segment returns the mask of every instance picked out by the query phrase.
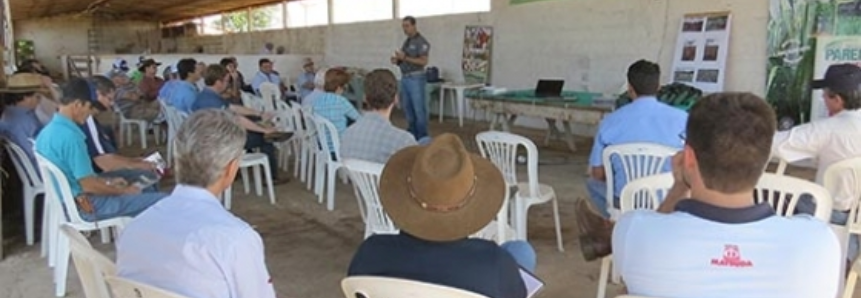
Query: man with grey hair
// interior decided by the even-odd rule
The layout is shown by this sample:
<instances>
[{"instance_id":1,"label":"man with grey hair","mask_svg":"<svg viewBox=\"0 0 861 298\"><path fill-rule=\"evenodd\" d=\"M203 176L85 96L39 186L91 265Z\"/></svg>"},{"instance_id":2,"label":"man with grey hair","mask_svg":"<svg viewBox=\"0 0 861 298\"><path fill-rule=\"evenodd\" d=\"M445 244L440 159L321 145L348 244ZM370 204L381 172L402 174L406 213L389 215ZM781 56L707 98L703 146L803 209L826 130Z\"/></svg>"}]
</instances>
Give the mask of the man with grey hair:
<instances>
[{"instance_id":1,"label":"man with grey hair","mask_svg":"<svg viewBox=\"0 0 861 298\"><path fill-rule=\"evenodd\" d=\"M301 99L302 105L304 107L311 107L312 103L315 99L320 97L326 93L324 90L325 81L325 77L326 73L329 69L324 67L317 71L313 81L314 85L314 90L306 96Z\"/></svg>"},{"instance_id":2,"label":"man with grey hair","mask_svg":"<svg viewBox=\"0 0 861 298\"><path fill-rule=\"evenodd\" d=\"M174 292L187 297L275 298L275 294L264 258L264 247L260 235L249 225L223 208L219 197L234 181L244 149L246 131L235 122L233 115L224 110L205 109L192 114L180 127L175 138L175 174L177 185L172 194L140 215L125 228L117 244L117 264L119 276Z\"/></svg>"}]
</instances>

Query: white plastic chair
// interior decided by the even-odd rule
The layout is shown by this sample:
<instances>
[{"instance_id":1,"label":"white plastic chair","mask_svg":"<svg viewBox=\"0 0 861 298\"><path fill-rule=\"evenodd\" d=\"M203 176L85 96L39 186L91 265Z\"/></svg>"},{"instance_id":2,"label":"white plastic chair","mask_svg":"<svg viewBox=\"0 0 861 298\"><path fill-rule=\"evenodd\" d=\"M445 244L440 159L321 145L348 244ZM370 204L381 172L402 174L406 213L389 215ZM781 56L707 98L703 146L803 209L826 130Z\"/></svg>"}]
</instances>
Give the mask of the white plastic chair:
<instances>
[{"instance_id":1,"label":"white plastic chair","mask_svg":"<svg viewBox=\"0 0 861 298\"><path fill-rule=\"evenodd\" d=\"M630 143L626 144L612 145L604 149L602 155L603 165L605 172L607 208L608 212L614 220L618 218L620 211L612 203L615 197L615 175L612 161L619 162L624 172L623 174L627 181L632 181L639 178L654 175L663 172L665 165L678 150L673 148L657 144L647 143Z\"/></svg>"},{"instance_id":2,"label":"white plastic chair","mask_svg":"<svg viewBox=\"0 0 861 298\"><path fill-rule=\"evenodd\" d=\"M397 234L399 230L385 212L379 200L379 179L384 167L383 164L360 160L348 159L343 161L344 166L353 185L362 218L365 223L365 238L375 234Z\"/></svg>"},{"instance_id":3,"label":"white plastic chair","mask_svg":"<svg viewBox=\"0 0 861 298\"><path fill-rule=\"evenodd\" d=\"M293 175L299 178L301 182L305 182L305 172L307 153L304 149L304 147L306 136L306 129L304 123L304 112L302 109L300 104L296 103L288 103L289 106L292 112L292 119L294 136L291 138L290 145L292 145L292 149L294 158L294 164ZM287 167L285 158L282 162L284 167Z\"/></svg>"},{"instance_id":4,"label":"white plastic chair","mask_svg":"<svg viewBox=\"0 0 861 298\"><path fill-rule=\"evenodd\" d=\"M455 288L439 285L403 279L383 277L363 276L353 276L342 279L341 286L346 298L394 298L394 297L407 298L489 298L488 297L475 293Z\"/></svg>"},{"instance_id":5,"label":"white plastic chair","mask_svg":"<svg viewBox=\"0 0 861 298\"><path fill-rule=\"evenodd\" d=\"M326 196L327 208L330 212L334 209L335 187L338 172L343 166L340 155L340 136L334 124L319 115L315 115L314 120L317 130L317 139L320 145L320 150L317 155L318 159L316 172L315 187L319 202L323 203L324 193ZM323 187L325 184L325 191Z\"/></svg>"},{"instance_id":6,"label":"white plastic chair","mask_svg":"<svg viewBox=\"0 0 861 298\"><path fill-rule=\"evenodd\" d=\"M5 147L6 151L10 156L16 171L23 183L23 194L26 241L27 245L33 245L35 241L34 229L35 207L36 198L40 195L44 195L45 191L43 186L42 179L34 168L38 165L33 165L30 159L24 150L16 144L5 138ZM45 243L44 239L46 235L44 232L46 224L46 217L43 213L43 230L42 235L43 241L43 255L45 252Z\"/></svg>"},{"instance_id":7,"label":"white plastic chair","mask_svg":"<svg viewBox=\"0 0 861 298\"><path fill-rule=\"evenodd\" d=\"M844 188L848 188L855 196L849 211L849 215L845 225L832 225L840 238L844 257L848 252L848 246L853 234L857 235L861 234L861 216L859 216L859 196L861 196L861 157L855 157L838 162L833 164L826 169L823 175L823 186L833 194ZM856 259L851 266L850 273L845 282L843 298L850 298L853 296L861 264Z\"/></svg>"},{"instance_id":8,"label":"white plastic chair","mask_svg":"<svg viewBox=\"0 0 861 298\"><path fill-rule=\"evenodd\" d=\"M114 276L106 279L114 298L190 298L169 291L123 278Z\"/></svg>"},{"instance_id":9,"label":"white plastic chair","mask_svg":"<svg viewBox=\"0 0 861 298\"><path fill-rule=\"evenodd\" d=\"M134 131L133 126L137 126L137 131L140 137L141 146L142 150L147 148L147 129L151 127L151 123L145 120L135 119L127 119L119 109L115 109L115 113L118 118L122 137L125 141L126 145L129 146L132 144L132 132ZM158 145L161 139L160 129L154 129L155 143Z\"/></svg>"},{"instance_id":10,"label":"white plastic chair","mask_svg":"<svg viewBox=\"0 0 861 298\"><path fill-rule=\"evenodd\" d=\"M89 241L79 232L73 228L67 225L61 225L61 232L69 239L72 257L86 298L112 298L108 289L105 278L109 276L116 276L117 271L114 262L109 259L104 255L93 249Z\"/></svg>"},{"instance_id":11,"label":"white plastic chair","mask_svg":"<svg viewBox=\"0 0 861 298\"><path fill-rule=\"evenodd\" d=\"M245 92L241 92L241 100L244 106L251 109L259 111L265 111L265 103L261 97L257 97L256 95Z\"/></svg>"},{"instance_id":12,"label":"white plastic chair","mask_svg":"<svg viewBox=\"0 0 861 298\"><path fill-rule=\"evenodd\" d=\"M131 218L127 217L104 218L94 222L84 221L80 215L67 178L64 173L51 162L37 153L36 156L42 178L46 185L46 201L56 201L45 204L50 208L49 223L49 253L54 256L54 280L56 284L55 293L57 297L65 296L70 252L69 239L59 232L60 224L64 223L78 231L93 231L103 229L114 228L118 233Z\"/></svg>"},{"instance_id":13,"label":"white plastic chair","mask_svg":"<svg viewBox=\"0 0 861 298\"><path fill-rule=\"evenodd\" d=\"M253 172L253 176L255 191L255 193L258 197L263 195L262 189L261 170L265 179L270 204L274 205L276 201L271 171L274 170L269 167L269 160L267 155L263 153L244 153L240 160L240 165L239 163L245 193L248 194L250 189L248 178L248 169L250 168ZM230 210L232 203L232 193L224 196L224 205L226 209ZM232 192L232 187L227 190Z\"/></svg>"},{"instance_id":14,"label":"white plastic chair","mask_svg":"<svg viewBox=\"0 0 861 298\"><path fill-rule=\"evenodd\" d=\"M305 179L307 189L314 191L315 195L319 196L322 189L312 185L318 181L316 181L315 171L320 171L322 167L318 165L319 160L318 157L321 151L320 144L319 144L317 124L312 112L304 109L300 109L300 113L304 126L304 132L302 141L301 166L301 177L307 178Z\"/></svg>"},{"instance_id":15,"label":"white plastic chair","mask_svg":"<svg viewBox=\"0 0 861 298\"><path fill-rule=\"evenodd\" d=\"M816 205L814 216L826 223L830 222L833 201L829 192L824 187L809 181L793 177L779 175L772 173L763 173L756 186L755 197L757 203L761 203L766 202L772 206L778 215L787 216L794 215L797 203L802 194L807 194L811 195Z\"/></svg>"},{"instance_id":16,"label":"white plastic chair","mask_svg":"<svg viewBox=\"0 0 861 298\"><path fill-rule=\"evenodd\" d=\"M166 118L168 126L167 137L167 161L168 165L172 165L173 161L173 143L180 126L187 118L188 114L180 111L175 108L160 101L162 104L162 110Z\"/></svg>"},{"instance_id":17,"label":"white plastic chair","mask_svg":"<svg viewBox=\"0 0 861 298\"><path fill-rule=\"evenodd\" d=\"M277 110L276 102L284 102L281 100L282 96L280 88L276 84L269 82L264 82L259 86L261 95L264 105L263 111L272 111Z\"/></svg>"},{"instance_id":18,"label":"white plastic chair","mask_svg":"<svg viewBox=\"0 0 861 298\"><path fill-rule=\"evenodd\" d=\"M535 144L527 138L507 132L493 131L487 131L476 134L476 142L478 143L481 155L493 162L502 173L508 187L516 186L513 217L514 226L519 239L527 240L527 222L528 208L533 205L552 202L553 208L558 250L564 252L559 215L557 198L553 188L545 184L538 184L538 150ZM517 150L521 146L527 150L527 183L520 183L517 178L516 164ZM497 217L497 222L508 222L501 217L506 211L501 210ZM504 225L500 225L499 234L504 235ZM505 193L508 197L509 189ZM506 204L502 204L504 210Z\"/></svg>"},{"instance_id":19,"label":"white plastic chair","mask_svg":"<svg viewBox=\"0 0 861 298\"><path fill-rule=\"evenodd\" d=\"M674 183L674 179L671 172L644 177L628 182L622 190L620 197L620 215L632 210L643 209L647 209L656 210L665 197L667 193ZM597 297L602 298L606 297L606 289L612 268L612 255L602 258L601 269L599 276L598 285Z\"/></svg>"}]
</instances>

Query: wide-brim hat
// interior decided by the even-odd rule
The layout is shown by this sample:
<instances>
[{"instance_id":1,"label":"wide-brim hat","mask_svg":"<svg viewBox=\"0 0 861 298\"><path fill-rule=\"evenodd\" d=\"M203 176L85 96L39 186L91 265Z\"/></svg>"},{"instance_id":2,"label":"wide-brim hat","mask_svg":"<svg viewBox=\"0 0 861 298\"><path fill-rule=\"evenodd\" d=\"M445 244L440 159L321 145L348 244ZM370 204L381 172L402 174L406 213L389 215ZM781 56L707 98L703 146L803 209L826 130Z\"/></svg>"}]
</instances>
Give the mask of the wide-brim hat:
<instances>
[{"instance_id":1,"label":"wide-brim hat","mask_svg":"<svg viewBox=\"0 0 861 298\"><path fill-rule=\"evenodd\" d=\"M386 164L380 178L380 200L384 210L399 229L418 238L433 241L451 241L465 238L481 230L496 216L504 201L506 184L501 173L490 161L477 155L467 152L460 138L452 134L444 134L437 137L428 145L407 147L393 155Z\"/></svg>"},{"instance_id":2,"label":"wide-brim hat","mask_svg":"<svg viewBox=\"0 0 861 298\"><path fill-rule=\"evenodd\" d=\"M42 82L42 76L35 73L19 73L11 75L7 79L6 86L0 89L0 93L31 93L35 92L47 94L51 94L49 90L45 88Z\"/></svg>"}]
</instances>

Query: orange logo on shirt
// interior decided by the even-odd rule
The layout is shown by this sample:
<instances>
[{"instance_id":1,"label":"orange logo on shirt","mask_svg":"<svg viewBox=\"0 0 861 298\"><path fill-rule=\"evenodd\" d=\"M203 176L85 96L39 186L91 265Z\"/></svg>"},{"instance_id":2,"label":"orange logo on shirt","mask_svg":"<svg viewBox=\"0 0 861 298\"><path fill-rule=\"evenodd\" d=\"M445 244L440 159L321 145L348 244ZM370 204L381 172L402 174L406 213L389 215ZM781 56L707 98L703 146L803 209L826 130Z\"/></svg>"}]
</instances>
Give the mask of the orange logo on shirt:
<instances>
[{"instance_id":1,"label":"orange logo on shirt","mask_svg":"<svg viewBox=\"0 0 861 298\"><path fill-rule=\"evenodd\" d=\"M723 255L721 259L711 259L711 265L715 266L724 267L751 267L754 265L751 261L742 259L740 251L738 245L725 245L724 251Z\"/></svg>"}]
</instances>

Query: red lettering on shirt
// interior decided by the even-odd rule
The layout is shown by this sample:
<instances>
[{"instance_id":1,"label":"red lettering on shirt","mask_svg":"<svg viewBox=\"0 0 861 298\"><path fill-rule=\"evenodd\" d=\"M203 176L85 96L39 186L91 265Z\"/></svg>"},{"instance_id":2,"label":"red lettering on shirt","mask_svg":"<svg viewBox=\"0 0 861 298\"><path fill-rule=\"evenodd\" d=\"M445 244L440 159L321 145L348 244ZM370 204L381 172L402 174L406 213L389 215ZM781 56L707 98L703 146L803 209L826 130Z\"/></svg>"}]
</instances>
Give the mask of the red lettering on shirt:
<instances>
[{"instance_id":1,"label":"red lettering on shirt","mask_svg":"<svg viewBox=\"0 0 861 298\"><path fill-rule=\"evenodd\" d=\"M741 257L740 248L736 245L725 245L724 252L722 258L718 259L711 259L711 265L715 266L724 267L734 267L738 268L751 267L754 265L750 260L746 260Z\"/></svg>"}]
</instances>

